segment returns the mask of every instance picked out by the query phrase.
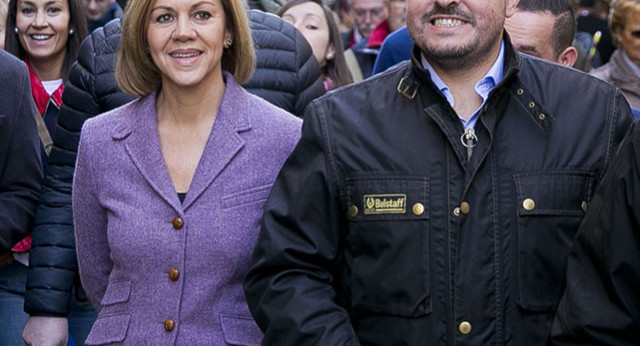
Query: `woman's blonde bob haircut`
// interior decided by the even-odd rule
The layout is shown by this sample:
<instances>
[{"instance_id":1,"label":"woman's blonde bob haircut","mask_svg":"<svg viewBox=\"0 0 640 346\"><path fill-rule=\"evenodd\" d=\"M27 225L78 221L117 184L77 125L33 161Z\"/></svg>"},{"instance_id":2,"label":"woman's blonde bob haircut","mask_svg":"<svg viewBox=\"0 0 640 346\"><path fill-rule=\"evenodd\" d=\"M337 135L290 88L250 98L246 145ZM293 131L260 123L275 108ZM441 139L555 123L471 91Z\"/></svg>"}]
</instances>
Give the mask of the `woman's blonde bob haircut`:
<instances>
[{"instance_id":1,"label":"woman's blonde bob haircut","mask_svg":"<svg viewBox=\"0 0 640 346\"><path fill-rule=\"evenodd\" d=\"M145 96L158 89L161 85L161 75L148 50L147 32L149 27L149 19L154 0L132 0L127 4L122 22L122 30L120 46L117 54L115 72L117 85L124 91L135 96ZM236 81L240 84L248 81L254 69L255 61L255 56L247 12L245 5L243 0L221 0L224 11L227 31L232 34L233 42L229 48L224 49L221 61L221 68L231 73Z\"/></svg>"}]
</instances>

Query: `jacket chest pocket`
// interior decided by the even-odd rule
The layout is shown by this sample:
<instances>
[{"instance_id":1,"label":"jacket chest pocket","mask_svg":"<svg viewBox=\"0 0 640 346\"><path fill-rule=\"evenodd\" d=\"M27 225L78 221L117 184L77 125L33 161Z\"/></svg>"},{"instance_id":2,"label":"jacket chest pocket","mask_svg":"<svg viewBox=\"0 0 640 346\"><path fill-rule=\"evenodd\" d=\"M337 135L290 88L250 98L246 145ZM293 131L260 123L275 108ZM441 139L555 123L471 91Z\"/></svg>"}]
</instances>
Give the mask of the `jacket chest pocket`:
<instances>
[{"instance_id":1,"label":"jacket chest pocket","mask_svg":"<svg viewBox=\"0 0 640 346\"><path fill-rule=\"evenodd\" d=\"M570 171L514 174L517 193L518 233L518 273L519 289L518 304L526 310L541 312L554 312L565 287L566 264L573 239L586 211L587 203L593 194L594 174L589 172Z\"/></svg>"},{"instance_id":2,"label":"jacket chest pocket","mask_svg":"<svg viewBox=\"0 0 640 346\"><path fill-rule=\"evenodd\" d=\"M348 232L347 241L351 259L351 302L352 308L382 313L416 317L431 313L429 286L428 245L429 243L429 207L428 203L429 183L427 177L361 177L346 179L347 195Z\"/></svg>"}]
</instances>

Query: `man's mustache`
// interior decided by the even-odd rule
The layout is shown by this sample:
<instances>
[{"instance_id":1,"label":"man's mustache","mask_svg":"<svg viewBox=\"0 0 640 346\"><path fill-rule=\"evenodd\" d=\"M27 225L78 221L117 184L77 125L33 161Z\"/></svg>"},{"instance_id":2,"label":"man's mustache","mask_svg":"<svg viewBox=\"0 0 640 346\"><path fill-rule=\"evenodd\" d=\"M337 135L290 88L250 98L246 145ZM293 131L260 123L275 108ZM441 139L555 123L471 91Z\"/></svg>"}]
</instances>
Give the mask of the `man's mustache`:
<instances>
[{"instance_id":1,"label":"man's mustache","mask_svg":"<svg viewBox=\"0 0 640 346\"><path fill-rule=\"evenodd\" d=\"M428 22L432 17L441 15L450 16L455 16L464 20L472 24L476 23L475 22L474 17L470 14L464 11L457 5L451 5L446 7L436 4L433 9L422 17L424 22Z\"/></svg>"}]
</instances>

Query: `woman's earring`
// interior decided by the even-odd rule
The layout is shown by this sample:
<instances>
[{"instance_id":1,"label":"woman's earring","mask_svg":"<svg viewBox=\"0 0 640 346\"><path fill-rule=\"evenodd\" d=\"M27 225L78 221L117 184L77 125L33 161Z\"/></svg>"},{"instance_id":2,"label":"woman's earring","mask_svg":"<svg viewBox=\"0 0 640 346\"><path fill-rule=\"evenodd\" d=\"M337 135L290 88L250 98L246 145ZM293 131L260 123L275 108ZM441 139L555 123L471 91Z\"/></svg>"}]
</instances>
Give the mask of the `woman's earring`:
<instances>
[{"instance_id":1,"label":"woman's earring","mask_svg":"<svg viewBox=\"0 0 640 346\"><path fill-rule=\"evenodd\" d=\"M326 60L333 60L334 58L334 54L332 53L327 53L326 58Z\"/></svg>"},{"instance_id":2,"label":"woman's earring","mask_svg":"<svg viewBox=\"0 0 640 346\"><path fill-rule=\"evenodd\" d=\"M19 33L19 31L17 27L14 27L14 33L17 34Z\"/></svg>"},{"instance_id":3,"label":"woman's earring","mask_svg":"<svg viewBox=\"0 0 640 346\"><path fill-rule=\"evenodd\" d=\"M74 34L74 29L72 28L73 29L69 29L69 36L73 36Z\"/></svg>"},{"instance_id":4,"label":"woman's earring","mask_svg":"<svg viewBox=\"0 0 640 346\"><path fill-rule=\"evenodd\" d=\"M232 42L232 40L230 39L228 39L224 41L224 48L229 48L231 46Z\"/></svg>"}]
</instances>

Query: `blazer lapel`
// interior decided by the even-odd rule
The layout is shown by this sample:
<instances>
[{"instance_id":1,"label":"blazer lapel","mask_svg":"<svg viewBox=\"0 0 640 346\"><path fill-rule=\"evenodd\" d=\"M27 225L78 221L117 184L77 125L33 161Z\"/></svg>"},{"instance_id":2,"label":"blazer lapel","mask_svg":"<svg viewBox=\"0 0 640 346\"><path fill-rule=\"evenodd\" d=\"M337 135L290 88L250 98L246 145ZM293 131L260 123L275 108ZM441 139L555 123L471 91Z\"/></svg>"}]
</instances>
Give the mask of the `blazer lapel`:
<instances>
[{"instance_id":1,"label":"blazer lapel","mask_svg":"<svg viewBox=\"0 0 640 346\"><path fill-rule=\"evenodd\" d=\"M211 133L209 137L183 205L185 210L207 189L216 178L242 149L245 143L240 133L250 129L245 91L225 72L226 89Z\"/></svg>"},{"instance_id":2,"label":"blazer lapel","mask_svg":"<svg viewBox=\"0 0 640 346\"><path fill-rule=\"evenodd\" d=\"M144 178L155 191L168 203L176 210L181 210L180 203L176 193L160 149L160 144L157 130L155 106L156 94L154 93L140 100L131 116L136 118L129 125L130 129L118 130L114 136L115 140L119 136L125 140L125 149L136 167ZM124 137L123 134L130 134Z\"/></svg>"}]
</instances>

